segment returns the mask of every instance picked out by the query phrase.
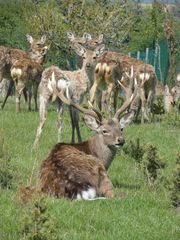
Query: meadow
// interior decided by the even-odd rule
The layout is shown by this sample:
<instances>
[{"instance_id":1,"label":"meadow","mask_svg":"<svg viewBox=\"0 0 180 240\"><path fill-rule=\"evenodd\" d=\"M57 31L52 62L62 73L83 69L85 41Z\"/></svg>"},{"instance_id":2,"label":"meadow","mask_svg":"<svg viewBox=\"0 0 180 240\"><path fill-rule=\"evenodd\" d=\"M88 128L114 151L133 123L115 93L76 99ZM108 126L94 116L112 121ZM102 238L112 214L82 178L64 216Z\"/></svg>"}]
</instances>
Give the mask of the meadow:
<instances>
[{"instance_id":1,"label":"meadow","mask_svg":"<svg viewBox=\"0 0 180 240\"><path fill-rule=\"evenodd\" d=\"M145 180L143 175L134 159L124 154L122 150L119 150L108 172L108 174L114 186L115 195L115 199L90 201L73 201L62 199L57 199L46 197L48 206L48 211L50 215L56 223L56 231L57 239L90 240L109 239L134 240L143 239L150 240L159 239L163 240L170 239L176 240L180 239L180 217L179 212L172 208L168 190L165 185L164 181L154 186L149 186ZM23 225L22 220L23 215L29 211L27 205L20 204L18 197L18 192L19 188L28 185L34 161L36 158L35 172L33 176L33 185L36 181L38 172L42 160L46 158L52 147L57 141L57 114L54 106L50 106L46 123L40 141L39 149L35 152L32 152L32 147L38 123L38 112L27 112L23 103L20 114L15 114L15 102L13 97L8 100L4 110L0 112L0 140L4 139L4 147L11 159L11 166L13 174L12 185L11 189L6 189L0 188L0 240L18 240L22 238L22 229ZM139 138L142 145L150 143L156 146L159 154L163 159L166 164L163 174L164 179L171 179L177 156L180 151L180 129L167 127L159 122L149 124L134 124L129 126L124 129L124 134L126 141ZM63 118L63 142L70 142L71 131L69 114L66 109ZM81 122L81 131L84 140L94 134Z\"/></svg>"}]
</instances>

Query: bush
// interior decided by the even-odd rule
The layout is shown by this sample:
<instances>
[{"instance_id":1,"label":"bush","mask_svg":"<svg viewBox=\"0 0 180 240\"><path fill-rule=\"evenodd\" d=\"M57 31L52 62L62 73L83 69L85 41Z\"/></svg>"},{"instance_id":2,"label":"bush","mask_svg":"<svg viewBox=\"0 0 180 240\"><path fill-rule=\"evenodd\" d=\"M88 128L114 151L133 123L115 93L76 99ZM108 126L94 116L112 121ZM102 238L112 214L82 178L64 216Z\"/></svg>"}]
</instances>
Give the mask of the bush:
<instances>
[{"instance_id":1,"label":"bush","mask_svg":"<svg viewBox=\"0 0 180 240\"><path fill-rule=\"evenodd\" d=\"M20 240L53 240L58 239L56 233L56 226L53 219L52 218L48 212L47 203L44 197L36 197L29 206L27 211L22 219L23 224L23 228L22 232L23 236Z\"/></svg>"},{"instance_id":2,"label":"bush","mask_svg":"<svg viewBox=\"0 0 180 240\"><path fill-rule=\"evenodd\" d=\"M7 150L5 150L5 146L4 141L2 138L0 141L0 173L0 187L3 188L8 188L8 189L12 187L13 173L12 168L13 170L11 163L11 158Z\"/></svg>"},{"instance_id":3,"label":"bush","mask_svg":"<svg viewBox=\"0 0 180 240\"><path fill-rule=\"evenodd\" d=\"M178 157L177 156L176 166L173 172L172 183L170 187L170 197L173 207L180 207L180 153Z\"/></svg>"},{"instance_id":4,"label":"bush","mask_svg":"<svg viewBox=\"0 0 180 240\"><path fill-rule=\"evenodd\" d=\"M152 109L153 114L160 114L160 115L164 114L165 110L164 112L164 104L163 95L159 95L161 96L157 96L153 104Z\"/></svg>"},{"instance_id":5,"label":"bush","mask_svg":"<svg viewBox=\"0 0 180 240\"><path fill-rule=\"evenodd\" d=\"M140 140L138 137L134 142L131 140L124 145L123 149L124 153L128 155L133 158L139 163L141 162L144 154L144 150L142 146L140 144Z\"/></svg>"},{"instance_id":6,"label":"bush","mask_svg":"<svg viewBox=\"0 0 180 240\"><path fill-rule=\"evenodd\" d=\"M172 110L164 115L163 120L163 124L171 127L175 127L180 128L180 113L179 106L180 106L178 102L176 106L172 108Z\"/></svg>"},{"instance_id":7,"label":"bush","mask_svg":"<svg viewBox=\"0 0 180 240\"><path fill-rule=\"evenodd\" d=\"M146 149L145 147L145 152L143 156L143 158L141 164L141 168L143 171L145 177L149 185L151 185L155 183L156 182L161 179L161 170L165 167L165 163L163 163L159 156L157 152L157 148L154 146L150 144L147 144Z\"/></svg>"}]
</instances>

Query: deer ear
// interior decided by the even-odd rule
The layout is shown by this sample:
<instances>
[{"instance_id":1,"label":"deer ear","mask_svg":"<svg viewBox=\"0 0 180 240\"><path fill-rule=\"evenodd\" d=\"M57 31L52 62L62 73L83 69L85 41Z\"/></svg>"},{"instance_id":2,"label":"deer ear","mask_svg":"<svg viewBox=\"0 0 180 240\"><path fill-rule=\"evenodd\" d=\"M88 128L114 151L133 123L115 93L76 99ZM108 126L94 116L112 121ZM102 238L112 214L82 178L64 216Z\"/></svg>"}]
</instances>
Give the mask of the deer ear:
<instances>
[{"instance_id":1,"label":"deer ear","mask_svg":"<svg viewBox=\"0 0 180 240\"><path fill-rule=\"evenodd\" d=\"M27 41L32 44L33 40L33 37L31 35L27 34L26 35Z\"/></svg>"},{"instance_id":2,"label":"deer ear","mask_svg":"<svg viewBox=\"0 0 180 240\"><path fill-rule=\"evenodd\" d=\"M40 40L43 45L46 41L46 35L42 35L41 40Z\"/></svg>"},{"instance_id":3,"label":"deer ear","mask_svg":"<svg viewBox=\"0 0 180 240\"><path fill-rule=\"evenodd\" d=\"M68 39L72 41L73 39L74 41L74 37L75 38L73 33L71 32L67 32L67 35Z\"/></svg>"},{"instance_id":4,"label":"deer ear","mask_svg":"<svg viewBox=\"0 0 180 240\"><path fill-rule=\"evenodd\" d=\"M92 38L90 34L88 33L84 33L83 35L83 39L84 38L88 41L90 41Z\"/></svg>"},{"instance_id":5,"label":"deer ear","mask_svg":"<svg viewBox=\"0 0 180 240\"><path fill-rule=\"evenodd\" d=\"M135 113L135 111L130 111L130 112L126 114L120 119L120 124L122 130L126 125L129 125L132 121L134 117Z\"/></svg>"},{"instance_id":6,"label":"deer ear","mask_svg":"<svg viewBox=\"0 0 180 240\"><path fill-rule=\"evenodd\" d=\"M98 56L102 55L105 49L105 45L103 44L99 45L101 46L96 47L95 52L96 56Z\"/></svg>"},{"instance_id":7,"label":"deer ear","mask_svg":"<svg viewBox=\"0 0 180 240\"><path fill-rule=\"evenodd\" d=\"M76 43L75 45L74 43L74 49L77 55L82 56L83 56L86 51L86 49L81 45Z\"/></svg>"},{"instance_id":8,"label":"deer ear","mask_svg":"<svg viewBox=\"0 0 180 240\"><path fill-rule=\"evenodd\" d=\"M100 45L103 41L103 39L104 37L102 33L101 35L99 35L98 41Z\"/></svg>"},{"instance_id":9,"label":"deer ear","mask_svg":"<svg viewBox=\"0 0 180 240\"><path fill-rule=\"evenodd\" d=\"M87 127L94 131L99 132L100 123L97 122L95 118L87 114L85 114L83 118L84 121Z\"/></svg>"}]
</instances>

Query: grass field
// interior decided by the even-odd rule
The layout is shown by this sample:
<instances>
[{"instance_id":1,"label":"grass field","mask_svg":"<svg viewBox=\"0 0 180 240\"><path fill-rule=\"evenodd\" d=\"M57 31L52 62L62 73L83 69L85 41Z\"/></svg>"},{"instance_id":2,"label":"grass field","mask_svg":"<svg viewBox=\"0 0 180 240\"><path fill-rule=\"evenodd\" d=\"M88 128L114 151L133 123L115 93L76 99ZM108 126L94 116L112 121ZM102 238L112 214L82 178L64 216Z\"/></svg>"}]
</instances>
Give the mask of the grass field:
<instances>
[{"instance_id":1,"label":"grass field","mask_svg":"<svg viewBox=\"0 0 180 240\"><path fill-rule=\"evenodd\" d=\"M170 240L180 239L180 215L171 207L168 192L163 183L154 187L149 187L144 180L143 176L137 165L133 159L127 156L120 150L113 162L108 172L109 176L113 183L116 199L110 200L84 201L71 201L60 199L47 198L49 212L57 224L57 230L58 239L97 240L107 239L136 240L140 239L153 240ZM38 112L27 112L23 104L21 113L15 115L15 103L14 99L9 99L5 109L0 112L0 139L4 138L5 147L11 157L11 161L14 177L11 189L0 189L0 240L19 240L22 236L22 224L21 219L27 207L19 203L17 199L17 192L19 187L26 186L28 183L32 168L34 159L37 158L37 163L35 167L35 173L33 181L35 183L39 166L57 140L57 114L53 107L48 111L48 116L40 142L39 150L35 153L32 153L31 148L33 143L38 122ZM154 124L134 125L127 127L124 131L125 140L140 138L142 144L150 143L156 146L160 155L167 164L163 174L167 179L171 178L177 155L180 150L180 129L168 128L159 123ZM63 142L69 142L71 132L69 115L66 110L64 117L63 126ZM81 122L81 127L83 139L87 139L92 133Z\"/></svg>"}]
</instances>

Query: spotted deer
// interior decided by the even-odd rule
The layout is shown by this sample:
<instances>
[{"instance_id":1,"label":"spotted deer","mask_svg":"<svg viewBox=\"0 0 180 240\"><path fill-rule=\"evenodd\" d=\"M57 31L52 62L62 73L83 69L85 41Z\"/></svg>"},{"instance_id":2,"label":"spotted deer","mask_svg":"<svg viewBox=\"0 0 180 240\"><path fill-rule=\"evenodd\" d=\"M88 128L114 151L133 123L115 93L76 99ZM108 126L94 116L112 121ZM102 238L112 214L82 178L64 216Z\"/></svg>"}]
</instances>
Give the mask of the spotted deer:
<instances>
[{"instance_id":1,"label":"spotted deer","mask_svg":"<svg viewBox=\"0 0 180 240\"><path fill-rule=\"evenodd\" d=\"M39 125L37 131L35 140L33 146L36 147L39 141L42 131L47 115L47 111L48 103L52 100L54 100L58 97L54 93L52 88L48 85L49 79L54 74L55 81L57 82L57 86L61 87L64 83L66 87L65 80L69 79L68 80L70 96L73 101L79 104L83 101L83 97L87 91L90 80L93 75L94 69L96 62L97 57L101 55L104 49L104 45L98 46L94 51L86 50L82 45L76 44L75 50L77 54L83 58L83 64L81 69L74 71L68 71L59 69L58 67L52 66L48 68L43 71L42 76L41 82L39 86L39 100L40 104L39 109ZM72 125L72 137L71 141L74 142L75 140L75 130L77 131L78 141L81 142L81 138L79 124L79 115L77 110L70 106L70 110ZM59 143L61 140L62 120L61 121L63 110L63 106L62 101L58 101L58 139Z\"/></svg>"},{"instance_id":2,"label":"spotted deer","mask_svg":"<svg viewBox=\"0 0 180 240\"><path fill-rule=\"evenodd\" d=\"M96 65L95 72L95 78L94 83L90 91L90 100L93 105L95 103L96 95L97 90L104 86L104 89L107 89L108 94L108 98L107 100L110 107L109 111L112 116L112 101L116 102L117 90L118 85L116 80L121 79L121 89L125 90L125 96L127 99L129 90L126 91L127 86L129 86L129 79L128 75L131 71L131 66L133 66L134 72L137 79L138 88L138 92L136 97L131 105L133 110L137 111L140 101L142 106L142 115L141 122L144 122L144 120L150 121L150 110L155 94L156 80L157 82L155 71L152 65L146 64L141 61L122 54L121 53L106 51L98 60L98 64ZM118 67L118 71L114 70ZM116 64L111 64L114 62ZM113 99L114 95L116 97Z\"/></svg>"},{"instance_id":3,"label":"spotted deer","mask_svg":"<svg viewBox=\"0 0 180 240\"><path fill-rule=\"evenodd\" d=\"M87 49L91 50L95 50L95 48L99 45L103 44L103 34L99 35L98 37L92 38L92 36L88 33L84 33L82 37L75 37L75 35L71 32L67 32L67 36L70 42L70 49L74 50L74 46L77 44L79 44L83 46ZM77 64L76 69L81 68L82 66L83 59L79 56L77 54ZM73 69L70 63L70 61L67 61L68 65L68 69L72 70ZM92 81L91 86L93 83Z\"/></svg>"},{"instance_id":4,"label":"spotted deer","mask_svg":"<svg viewBox=\"0 0 180 240\"><path fill-rule=\"evenodd\" d=\"M41 50L45 45L46 40L46 36L44 35L39 39L35 39L31 36L30 35L26 35L27 39L30 44L30 49L26 52L22 50L18 49L8 48L9 47L0 46L0 83L4 77L8 77L6 78L11 79L7 93L1 107L3 109L7 100L11 93L12 89L14 85L14 81L12 81L10 74L10 70L13 64L18 60L26 59L28 60L30 59L35 60L39 53L38 50L42 51ZM25 96L25 100L27 101L26 92L25 90L24 92Z\"/></svg>"},{"instance_id":5,"label":"spotted deer","mask_svg":"<svg viewBox=\"0 0 180 240\"><path fill-rule=\"evenodd\" d=\"M63 102L74 107L83 113L85 121L88 127L96 132L95 136L82 143L74 144L59 143L54 146L47 159L43 161L39 171L38 182L38 190L55 197L64 197L72 199L80 199L91 200L101 196L109 198L113 198L112 184L107 175L106 171L109 167L117 151L125 142L123 135L122 129L129 121L128 113L119 122L118 118L127 108L133 99L133 93L130 99L126 100L120 109L119 108L112 119L104 119L101 114L101 113L94 109L87 109L82 107L74 102L70 98L66 98L63 90L70 87L68 85L63 89L59 90L56 80L52 76L52 80L49 78L49 84L53 90L54 94Z\"/></svg>"},{"instance_id":6,"label":"spotted deer","mask_svg":"<svg viewBox=\"0 0 180 240\"><path fill-rule=\"evenodd\" d=\"M44 47L39 49L39 48L31 52L31 59L25 59L17 60L12 66L10 72L11 72L11 76L15 84L16 94L16 112L18 113L20 110L20 99L22 91L26 88L28 95L28 99L27 104L29 112L31 109L31 103L32 91L33 89L33 93L35 102L35 110L37 111L38 107L37 106L37 95L38 87L40 83L43 70L43 66L42 65L43 63L49 47L45 46Z\"/></svg>"}]
</instances>

